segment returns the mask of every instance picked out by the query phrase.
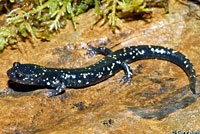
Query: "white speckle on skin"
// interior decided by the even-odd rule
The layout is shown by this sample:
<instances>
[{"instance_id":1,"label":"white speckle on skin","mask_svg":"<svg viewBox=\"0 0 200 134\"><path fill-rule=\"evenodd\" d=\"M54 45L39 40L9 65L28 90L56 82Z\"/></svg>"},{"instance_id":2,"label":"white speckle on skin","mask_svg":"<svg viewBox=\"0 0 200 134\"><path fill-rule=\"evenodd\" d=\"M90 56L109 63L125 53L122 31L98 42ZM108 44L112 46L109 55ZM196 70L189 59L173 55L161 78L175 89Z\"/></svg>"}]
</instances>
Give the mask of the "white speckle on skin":
<instances>
[{"instance_id":1,"label":"white speckle on skin","mask_svg":"<svg viewBox=\"0 0 200 134\"><path fill-rule=\"evenodd\" d=\"M83 75L83 78L86 78L86 75Z\"/></svg>"},{"instance_id":2,"label":"white speckle on skin","mask_svg":"<svg viewBox=\"0 0 200 134\"><path fill-rule=\"evenodd\" d=\"M173 54L178 52L174 50L172 52Z\"/></svg>"},{"instance_id":3,"label":"white speckle on skin","mask_svg":"<svg viewBox=\"0 0 200 134\"><path fill-rule=\"evenodd\" d=\"M59 80L55 80L54 82L53 80L53 84L58 84L59 82Z\"/></svg>"},{"instance_id":4,"label":"white speckle on skin","mask_svg":"<svg viewBox=\"0 0 200 134\"><path fill-rule=\"evenodd\" d=\"M22 80L25 80L30 79L26 77Z\"/></svg>"},{"instance_id":5,"label":"white speckle on skin","mask_svg":"<svg viewBox=\"0 0 200 134\"><path fill-rule=\"evenodd\" d=\"M154 48L151 48L151 50L154 54Z\"/></svg>"},{"instance_id":6,"label":"white speckle on skin","mask_svg":"<svg viewBox=\"0 0 200 134\"><path fill-rule=\"evenodd\" d=\"M114 74L112 72L112 69L109 74L110 75Z\"/></svg>"},{"instance_id":7,"label":"white speckle on skin","mask_svg":"<svg viewBox=\"0 0 200 134\"><path fill-rule=\"evenodd\" d=\"M115 63L112 63L111 69L113 69L115 65Z\"/></svg>"},{"instance_id":8,"label":"white speckle on skin","mask_svg":"<svg viewBox=\"0 0 200 134\"><path fill-rule=\"evenodd\" d=\"M78 80L78 83L81 83L81 80Z\"/></svg>"},{"instance_id":9,"label":"white speckle on skin","mask_svg":"<svg viewBox=\"0 0 200 134\"><path fill-rule=\"evenodd\" d=\"M89 82L86 82L86 84L89 84Z\"/></svg>"},{"instance_id":10,"label":"white speckle on skin","mask_svg":"<svg viewBox=\"0 0 200 134\"><path fill-rule=\"evenodd\" d=\"M71 75L71 76L74 80L76 77L76 75Z\"/></svg>"},{"instance_id":11,"label":"white speckle on skin","mask_svg":"<svg viewBox=\"0 0 200 134\"><path fill-rule=\"evenodd\" d=\"M126 48L123 48L123 52L126 53Z\"/></svg>"},{"instance_id":12,"label":"white speckle on skin","mask_svg":"<svg viewBox=\"0 0 200 134\"><path fill-rule=\"evenodd\" d=\"M90 74L88 73L81 73L80 75L84 76L82 77L84 78L88 78L86 77Z\"/></svg>"},{"instance_id":13,"label":"white speckle on skin","mask_svg":"<svg viewBox=\"0 0 200 134\"><path fill-rule=\"evenodd\" d=\"M187 60L185 60L184 63L185 65L187 62Z\"/></svg>"},{"instance_id":14,"label":"white speckle on skin","mask_svg":"<svg viewBox=\"0 0 200 134\"><path fill-rule=\"evenodd\" d=\"M101 78L102 76L103 75L98 75L98 78Z\"/></svg>"},{"instance_id":15,"label":"white speckle on skin","mask_svg":"<svg viewBox=\"0 0 200 134\"><path fill-rule=\"evenodd\" d=\"M50 82L47 82L48 87L50 84Z\"/></svg>"},{"instance_id":16,"label":"white speckle on skin","mask_svg":"<svg viewBox=\"0 0 200 134\"><path fill-rule=\"evenodd\" d=\"M146 52L143 50L142 50L137 52L141 55L142 55Z\"/></svg>"},{"instance_id":17,"label":"white speckle on skin","mask_svg":"<svg viewBox=\"0 0 200 134\"><path fill-rule=\"evenodd\" d=\"M166 53L167 52L163 49L159 50L157 47L157 50L156 48L154 52L162 54Z\"/></svg>"},{"instance_id":18,"label":"white speckle on skin","mask_svg":"<svg viewBox=\"0 0 200 134\"><path fill-rule=\"evenodd\" d=\"M171 54L171 52L167 51L167 54Z\"/></svg>"},{"instance_id":19,"label":"white speckle on skin","mask_svg":"<svg viewBox=\"0 0 200 134\"><path fill-rule=\"evenodd\" d=\"M103 72L100 72L95 75L99 78L103 77L102 76Z\"/></svg>"},{"instance_id":20,"label":"white speckle on skin","mask_svg":"<svg viewBox=\"0 0 200 134\"><path fill-rule=\"evenodd\" d=\"M121 61L116 61L117 64L121 64Z\"/></svg>"}]
</instances>

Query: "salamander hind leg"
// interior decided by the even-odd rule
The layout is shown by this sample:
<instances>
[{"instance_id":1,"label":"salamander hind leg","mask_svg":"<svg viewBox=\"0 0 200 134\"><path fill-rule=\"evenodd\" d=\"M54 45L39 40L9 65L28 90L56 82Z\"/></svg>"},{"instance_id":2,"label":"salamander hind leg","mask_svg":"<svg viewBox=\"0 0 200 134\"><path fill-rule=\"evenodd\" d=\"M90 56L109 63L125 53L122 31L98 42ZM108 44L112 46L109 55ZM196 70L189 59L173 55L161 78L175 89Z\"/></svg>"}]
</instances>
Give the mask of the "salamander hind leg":
<instances>
[{"instance_id":1,"label":"salamander hind leg","mask_svg":"<svg viewBox=\"0 0 200 134\"><path fill-rule=\"evenodd\" d=\"M131 82L131 81L133 74L132 70L128 64L128 63L123 62L122 65L123 68L126 75L124 76L118 78L120 78L119 83L123 82L122 83L122 85L126 83L128 83L130 86Z\"/></svg>"},{"instance_id":2,"label":"salamander hind leg","mask_svg":"<svg viewBox=\"0 0 200 134\"><path fill-rule=\"evenodd\" d=\"M51 97L56 96L64 92L66 87L63 83L62 84L58 86L55 90L53 90L48 93L48 97Z\"/></svg>"},{"instance_id":3,"label":"salamander hind leg","mask_svg":"<svg viewBox=\"0 0 200 134\"><path fill-rule=\"evenodd\" d=\"M110 54L113 52L111 50L105 47L94 47L88 43L89 44L87 44L89 48L84 48L88 50L89 51L85 54L88 54L92 57L96 56L97 54L101 54L105 56Z\"/></svg>"}]
</instances>

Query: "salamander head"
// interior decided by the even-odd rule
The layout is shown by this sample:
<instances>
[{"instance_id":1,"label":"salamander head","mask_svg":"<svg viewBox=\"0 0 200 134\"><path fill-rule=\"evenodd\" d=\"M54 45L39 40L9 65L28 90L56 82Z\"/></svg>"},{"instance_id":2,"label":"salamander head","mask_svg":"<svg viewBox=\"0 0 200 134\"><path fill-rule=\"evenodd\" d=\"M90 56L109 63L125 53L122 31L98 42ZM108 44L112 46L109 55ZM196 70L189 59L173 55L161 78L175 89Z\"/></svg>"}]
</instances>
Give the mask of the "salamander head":
<instances>
[{"instance_id":1,"label":"salamander head","mask_svg":"<svg viewBox=\"0 0 200 134\"><path fill-rule=\"evenodd\" d=\"M29 85L36 85L36 84L39 80L40 79L41 79L38 74L41 74L41 67L37 65L31 64L20 64L19 62L15 62L14 64L13 62L13 67L7 71L7 74L9 78L13 81L17 83Z\"/></svg>"}]
</instances>

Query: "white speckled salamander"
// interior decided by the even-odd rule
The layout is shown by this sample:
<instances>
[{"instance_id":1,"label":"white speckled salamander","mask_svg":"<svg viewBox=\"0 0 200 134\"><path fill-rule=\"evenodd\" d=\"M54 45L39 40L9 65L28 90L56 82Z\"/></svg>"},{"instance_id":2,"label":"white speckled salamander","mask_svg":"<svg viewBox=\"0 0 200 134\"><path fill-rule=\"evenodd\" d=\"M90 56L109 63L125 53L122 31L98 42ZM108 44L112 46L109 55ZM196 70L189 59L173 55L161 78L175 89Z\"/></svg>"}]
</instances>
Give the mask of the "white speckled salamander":
<instances>
[{"instance_id":1,"label":"white speckled salamander","mask_svg":"<svg viewBox=\"0 0 200 134\"><path fill-rule=\"evenodd\" d=\"M176 64L184 70L188 76L190 81L190 86L193 94L196 94L195 87L196 78L195 77L195 70L192 64L188 58L179 52L172 49L160 46L143 45L139 46L134 46L123 48L114 52L107 48L103 47L98 47L96 48L89 45L88 51L89 55L102 54L106 56L94 64L84 68L69 69L49 68L33 64L20 64L19 62L15 62L12 68L7 71L8 77L13 81L17 83L28 85L48 86L56 89L52 91L50 96L54 96L59 94L67 88L78 88L90 86L98 83L112 76L122 69L124 70L126 75L121 78L121 81L130 83L133 75L132 71L128 63L130 63L138 60L149 59L160 59L169 61Z\"/></svg>"}]
</instances>

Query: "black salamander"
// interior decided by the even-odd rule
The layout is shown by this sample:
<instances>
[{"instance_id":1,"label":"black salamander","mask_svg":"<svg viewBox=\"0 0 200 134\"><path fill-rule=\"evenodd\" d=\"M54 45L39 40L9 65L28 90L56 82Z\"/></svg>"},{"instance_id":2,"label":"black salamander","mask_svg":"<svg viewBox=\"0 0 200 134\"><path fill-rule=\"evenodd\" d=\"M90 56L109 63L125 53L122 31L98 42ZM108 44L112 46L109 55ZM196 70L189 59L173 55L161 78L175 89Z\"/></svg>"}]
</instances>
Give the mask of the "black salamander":
<instances>
[{"instance_id":1,"label":"black salamander","mask_svg":"<svg viewBox=\"0 0 200 134\"><path fill-rule=\"evenodd\" d=\"M120 83L121 82L130 84L133 75L132 70L128 64L135 61L139 60L148 59L160 59L169 61L176 64L183 69L186 73L190 81L190 87L193 94L196 94L195 87L196 78L195 77L195 70L192 64L188 58L179 52L172 49L160 46L143 45L139 46L134 46L123 48L114 52L109 49L105 47L99 47L95 48L90 45L89 44L88 53L93 56L97 54L102 54L106 56L94 64L84 68L69 69L49 68L33 64L20 64L19 62L15 62L12 68L7 71L8 77L13 81L17 83L28 85L48 86L56 89L52 91L50 96L54 96L59 94L63 92L67 88L78 88L90 86L98 83L102 81L107 79L115 74L122 69L125 71L125 76L121 77Z\"/></svg>"}]
</instances>

